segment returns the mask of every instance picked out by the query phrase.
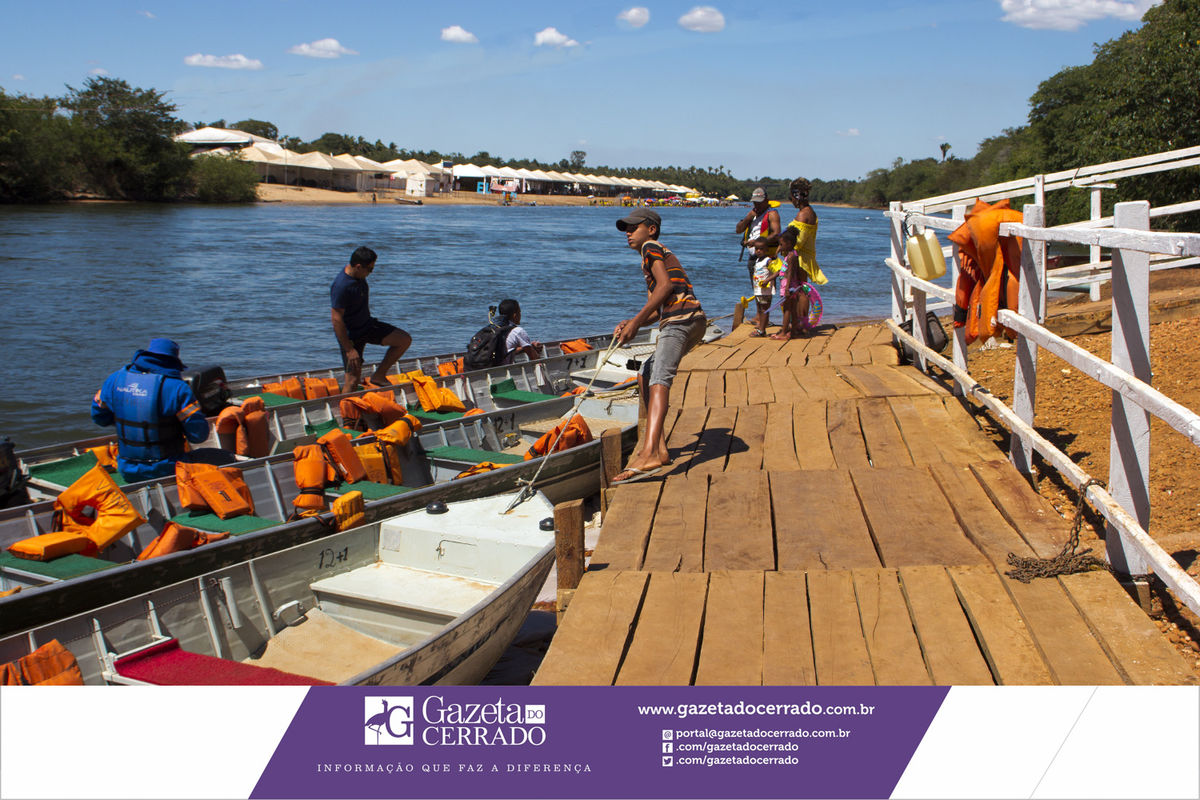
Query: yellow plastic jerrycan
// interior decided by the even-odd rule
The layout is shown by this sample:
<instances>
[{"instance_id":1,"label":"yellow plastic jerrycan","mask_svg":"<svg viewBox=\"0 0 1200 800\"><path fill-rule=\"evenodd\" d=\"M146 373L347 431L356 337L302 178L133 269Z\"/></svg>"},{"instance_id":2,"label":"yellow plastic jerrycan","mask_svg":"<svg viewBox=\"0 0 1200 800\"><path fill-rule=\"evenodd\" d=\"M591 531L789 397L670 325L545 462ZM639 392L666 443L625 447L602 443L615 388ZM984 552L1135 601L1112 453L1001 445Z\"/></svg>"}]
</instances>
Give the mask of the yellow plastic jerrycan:
<instances>
[{"instance_id":1,"label":"yellow plastic jerrycan","mask_svg":"<svg viewBox=\"0 0 1200 800\"><path fill-rule=\"evenodd\" d=\"M923 233L909 236L906 243L906 254L909 265L915 275L923 280L934 280L943 276L946 271L945 259L939 242L935 233L927 228Z\"/></svg>"}]
</instances>

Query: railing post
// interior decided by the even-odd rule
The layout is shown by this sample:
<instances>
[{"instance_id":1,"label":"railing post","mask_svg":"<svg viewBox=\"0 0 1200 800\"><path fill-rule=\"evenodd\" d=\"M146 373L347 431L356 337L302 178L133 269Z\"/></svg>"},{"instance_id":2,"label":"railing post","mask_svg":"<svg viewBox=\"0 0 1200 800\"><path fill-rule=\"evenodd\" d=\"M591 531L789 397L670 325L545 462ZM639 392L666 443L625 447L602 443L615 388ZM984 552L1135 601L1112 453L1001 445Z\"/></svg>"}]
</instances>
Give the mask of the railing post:
<instances>
[{"instance_id":1,"label":"railing post","mask_svg":"<svg viewBox=\"0 0 1200 800\"><path fill-rule=\"evenodd\" d=\"M1135 250L1113 248L1112 253L1112 363L1148 384L1152 381L1149 346L1149 254ZM1143 529L1148 529L1150 520L1149 481L1149 458L1150 436L1149 413L1125 398L1118 391L1113 391L1110 442L1109 492L1120 505L1135 518ZM1147 564L1133 548L1126 549L1118 531L1111 524L1107 526L1106 544L1108 559L1115 572L1139 576L1147 571ZM1117 204L1114 209L1114 228L1149 230L1149 202L1139 201Z\"/></svg>"},{"instance_id":2,"label":"railing post","mask_svg":"<svg viewBox=\"0 0 1200 800\"><path fill-rule=\"evenodd\" d=\"M1043 318L1045 273L1045 242L1027 238L1023 238L1018 296L1018 313L1026 319L1038 322ZM1025 336L1019 336L1016 345L1016 361L1014 377L1013 410L1023 422L1032 428L1035 410L1038 344ZM1032 471L1032 443L1014 431L1010 441L1010 460L1021 474L1030 475ZM1030 227L1044 227L1044 207L1034 204L1024 206L1023 224Z\"/></svg>"},{"instance_id":3,"label":"railing post","mask_svg":"<svg viewBox=\"0 0 1200 800\"><path fill-rule=\"evenodd\" d=\"M1102 216L1102 188L1094 186L1090 191L1091 198L1090 220L1099 220ZM1099 301L1101 297L1100 282L1094 282L1089 285L1089 300L1094 301ZM1094 264L1100 261L1102 247L1092 244L1089 248L1089 261Z\"/></svg>"},{"instance_id":4,"label":"railing post","mask_svg":"<svg viewBox=\"0 0 1200 800\"><path fill-rule=\"evenodd\" d=\"M905 318L905 295L904 286L898 275L889 269L891 276L892 302L892 320L898 324L902 323ZM891 225L890 236L891 256L897 263L906 264L902 219L893 217L890 221ZM902 203L898 201L893 201L888 205L891 211L897 213L902 212Z\"/></svg>"},{"instance_id":5,"label":"railing post","mask_svg":"<svg viewBox=\"0 0 1200 800\"><path fill-rule=\"evenodd\" d=\"M965 327L953 326L951 330L953 339L952 352L952 359L954 364L965 372L969 373ZM951 242L954 280L957 281L960 266L959 246ZM952 207L952 219L960 222L965 219L966 205L962 204ZM963 396L963 387L955 380L953 386L953 395L958 396Z\"/></svg>"}]
</instances>

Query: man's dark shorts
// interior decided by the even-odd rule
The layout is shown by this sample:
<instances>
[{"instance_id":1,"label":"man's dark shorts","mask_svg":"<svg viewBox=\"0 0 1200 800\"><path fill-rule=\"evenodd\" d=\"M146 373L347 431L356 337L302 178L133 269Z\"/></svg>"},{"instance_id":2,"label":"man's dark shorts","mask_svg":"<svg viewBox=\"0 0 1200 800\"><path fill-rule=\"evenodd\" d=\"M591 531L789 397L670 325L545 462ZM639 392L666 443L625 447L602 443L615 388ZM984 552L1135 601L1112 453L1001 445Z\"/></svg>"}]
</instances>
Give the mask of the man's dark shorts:
<instances>
[{"instance_id":1,"label":"man's dark shorts","mask_svg":"<svg viewBox=\"0 0 1200 800\"><path fill-rule=\"evenodd\" d=\"M361 358L365 360L363 349L366 344L373 344L380 345L387 336L398 329L394 326L372 317L367 326L363 329L352 334L352 343ZM346 368L346 353L342 352L343 367Z\"/></svg>"}]
</instances>

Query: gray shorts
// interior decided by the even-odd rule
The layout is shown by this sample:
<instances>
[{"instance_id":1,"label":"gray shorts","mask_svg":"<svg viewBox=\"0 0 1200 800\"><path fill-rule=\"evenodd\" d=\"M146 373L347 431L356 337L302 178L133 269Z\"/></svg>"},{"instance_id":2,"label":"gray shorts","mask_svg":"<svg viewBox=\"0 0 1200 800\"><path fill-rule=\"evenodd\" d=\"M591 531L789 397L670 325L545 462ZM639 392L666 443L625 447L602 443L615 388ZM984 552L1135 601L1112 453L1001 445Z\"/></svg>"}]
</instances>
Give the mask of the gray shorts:
<instances>
[{"instance_id":1,"label":"gray shorts","mask_svg":"<svg viewBox=\"0 0 1200 800\"><path fill-rule=\"evenodd\" d=\"M660 385L670 388L672 384L682 357L702 340L708 323L704 316L700 316L688 322L669 324L660 327L654 354L642 365L641 375L647 386Z\"/></svg>"}]
</instances>

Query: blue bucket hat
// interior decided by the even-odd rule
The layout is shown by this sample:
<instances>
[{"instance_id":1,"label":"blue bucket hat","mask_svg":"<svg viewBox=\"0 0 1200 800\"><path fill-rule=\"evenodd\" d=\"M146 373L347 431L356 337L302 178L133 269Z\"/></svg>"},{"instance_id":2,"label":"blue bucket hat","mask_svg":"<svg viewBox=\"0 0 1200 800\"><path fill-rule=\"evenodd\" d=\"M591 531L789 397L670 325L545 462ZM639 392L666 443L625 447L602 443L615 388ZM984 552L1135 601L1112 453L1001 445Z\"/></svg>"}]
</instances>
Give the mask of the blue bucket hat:
<instances>
[{"instance_id":1,"label":"blue bucket hat","mask_svg":"<svg viewBox=\"0 0 1200 800\"><path fill-rule=\"evenodd\" d=\"M145 350L140 350L135 354L135 358L139 355L145 354L153 357L155 361L167 367L181 370L186 368L179 358L179 345L173 340L163 337L152 338Z\"/></svg>"}]
</instances>

